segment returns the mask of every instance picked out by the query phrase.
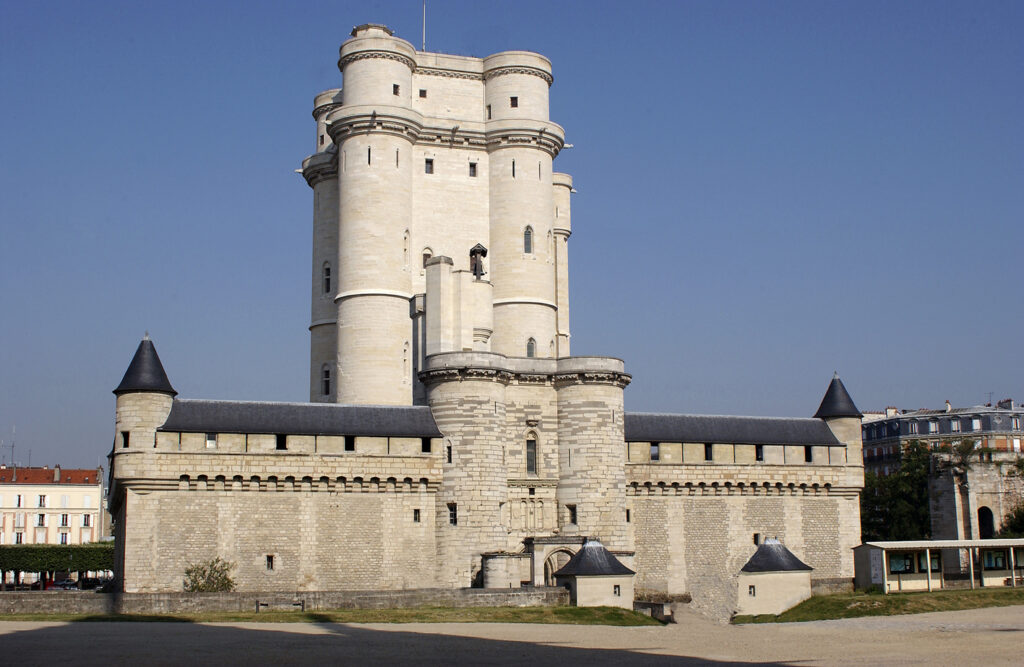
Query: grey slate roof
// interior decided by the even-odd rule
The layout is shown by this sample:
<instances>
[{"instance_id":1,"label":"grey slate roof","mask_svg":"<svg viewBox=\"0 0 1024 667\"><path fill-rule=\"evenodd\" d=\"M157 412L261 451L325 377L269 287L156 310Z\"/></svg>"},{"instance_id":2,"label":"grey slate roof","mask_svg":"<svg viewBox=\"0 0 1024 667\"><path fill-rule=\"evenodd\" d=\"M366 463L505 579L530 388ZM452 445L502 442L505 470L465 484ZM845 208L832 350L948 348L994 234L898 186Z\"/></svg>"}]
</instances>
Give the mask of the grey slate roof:
<instances>
[{"instance_id":1,"label":"grey slate roof","mask_svg":"<svg viewBox=\"0 0 1024 667\"><path fill-rule=\"evenodd\" d=\"M814 417L819 418L848 417L862 417L861 413L857 408L836 372L831 382Z\"/></svg>"},{"instance_id":2,"label":"grey slate roof","mask_svg":"<svg viewBox=\"0 0 1024 667\"><path fill-rule=\"evenodd\" d=\"M133 358L118 387L112 392L116 395L134 392L152 392L169 394L173 396L177 394L171 385L158 356L155 347L147 334L140 343Z\"/></svg>"},{"instance_id":3,"label":"grey slate roof","mask_svg":"<svg viewBox=\"0 0 1024 667\"><path fill-rule=\"evenodd\" d=\"M740 570L744 572L758 572L809 571L813 569L800 560L780 542L774 539L766 539L758 548L755 553Z\"/></svg>"},{"instance_id":4,"label":"grey slate roof","mask_svg":"<svg viewBox=\"0 0 1024 667\"><path fill-rule=\"evenodd\" d=\"M557 576L598 576L621 575L632 575L636 573L625 566L596 539L587 539L580 550L560 569L553 574Z\"/></svg>"},{"instance_id":5,"label":"grey slate roof","mask_svg":"<svg viewBox=\"0 0 1024 667\"><path fill-rule=\"evenodd\" d=\"M406 437L442 437L429 408L424 406L372 406L317 403L256 402L183 399L174 399L168 419L158 430L177 432L256 433L304 435L338 435Z\"/></svg>"},{"instance_id":6,"label":"grey slate roof","mask_svg":"<svg viewBox=\"0 0 1024 667\"><path fill-rule=\"evenodd\" d=\"M669 414L645 413L626 413L624 428L626 442L678 442L752 444L778 444L834 446L841 445L826 424L819 419Z\"/></svg>"}]
</instances>

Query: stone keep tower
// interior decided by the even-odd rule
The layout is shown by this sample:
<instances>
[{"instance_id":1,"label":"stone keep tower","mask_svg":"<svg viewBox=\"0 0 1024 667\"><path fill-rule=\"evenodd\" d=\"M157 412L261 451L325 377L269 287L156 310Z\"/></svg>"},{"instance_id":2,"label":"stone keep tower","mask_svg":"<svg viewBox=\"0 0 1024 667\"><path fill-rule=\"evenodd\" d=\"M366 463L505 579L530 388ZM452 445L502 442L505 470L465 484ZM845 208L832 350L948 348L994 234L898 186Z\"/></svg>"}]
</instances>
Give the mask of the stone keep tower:
<instances>
[{"instance_id":1,"label":"stone keep tower","mask_svg":"<svg viewBox=\"0 0 1024 667\"><path fill-rule=\"evenodd\" d=\"M535 52L507 51L483 59L417 51L382 25L357 26L339 51L344 86L315 96L316 153L304 160L302 174L314 191L310 379L310 400L362 404L406 404L426 402L425 388L417 380L427 354L456 351L491 351L510 356L552 358L569 355L567 242L570 232L570 176L552 172L552 161L564 145L563 128L549 121L548 89L552 81L550 61Z\"/></svg>"}]
</instances>

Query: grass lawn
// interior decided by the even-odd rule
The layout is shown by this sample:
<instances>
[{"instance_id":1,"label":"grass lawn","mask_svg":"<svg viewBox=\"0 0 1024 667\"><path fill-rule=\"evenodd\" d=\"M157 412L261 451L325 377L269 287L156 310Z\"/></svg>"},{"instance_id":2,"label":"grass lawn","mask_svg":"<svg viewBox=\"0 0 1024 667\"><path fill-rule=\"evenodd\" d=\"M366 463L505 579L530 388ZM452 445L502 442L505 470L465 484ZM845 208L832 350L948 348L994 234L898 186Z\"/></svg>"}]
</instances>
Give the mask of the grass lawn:
<instances>
[{"instance_id":1,"label":"grass lawn","mask_svg":"<svg viewBox=\"0 0 1024 667\"><path fill-rule=\"evenodd\" d=\"M780 615L738 616L733 619L733 623L757 623L796 622L869 616L895 615L1016 605L1024 605L1024 588L959 590L913 593L903 593L884 595L880 593L850 593L812 597Z\"/></svg>"},{"instance_id":2,"label":"grass lawn","mask_svg":"<svg viewBox=\"0 0 1024 667\"><path fill-rule=\"evenodd\" d=\"M662 625L659 621L647 616L620 608L606 607L582 608L568 607L485 607L463 608L360 609L317 611L212 612L167 614L120 614L100 615L68 614L22 614L0 615L0 621L43 621L100 622L124 621L141 622L285 622L330 623L529 623L625 626Z\"/></svg>"}]
</instances>

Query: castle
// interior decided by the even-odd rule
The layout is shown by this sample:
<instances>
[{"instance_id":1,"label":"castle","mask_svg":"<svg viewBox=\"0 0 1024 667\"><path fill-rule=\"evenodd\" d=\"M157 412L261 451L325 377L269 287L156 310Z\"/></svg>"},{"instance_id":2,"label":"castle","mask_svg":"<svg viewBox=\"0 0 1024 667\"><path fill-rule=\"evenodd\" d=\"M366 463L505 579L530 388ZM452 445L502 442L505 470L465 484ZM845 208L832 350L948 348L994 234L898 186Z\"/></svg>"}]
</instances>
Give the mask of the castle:
<instances>
[{"instance_id":1,"label":"castle","mask_svg":"<svg viewBox=\"0 0 1024 667\"><path fill-rule=\"evenodd\" d=\"M117 540L117 575L124 591L179 591L186 564L218 556L233 562L239 590L327 590L544 585L589 536L597 538L636 574L636 591L692 595L695 603L721 610L735 609L736 577L763 538L776 537L812 568L812 585L819 591L851 588L854 548L860 541L858 494L863 484L860 415L838 377L833 379L815 417L793 419L626 413L622 394L631 379L617 357L570 357L568 266L572 178L553 170L553 161L565 144L563 128L548 119L551 62L539 54L512 50L480 59L419 51L381 25L361 25L339 49L344 88L325 91L315 97L316 149L300 170L314 194L311 312L310 403L268 403L178 399L150 340L143 340L118 389L109 501Z\"/></svg>"}]
</instances>

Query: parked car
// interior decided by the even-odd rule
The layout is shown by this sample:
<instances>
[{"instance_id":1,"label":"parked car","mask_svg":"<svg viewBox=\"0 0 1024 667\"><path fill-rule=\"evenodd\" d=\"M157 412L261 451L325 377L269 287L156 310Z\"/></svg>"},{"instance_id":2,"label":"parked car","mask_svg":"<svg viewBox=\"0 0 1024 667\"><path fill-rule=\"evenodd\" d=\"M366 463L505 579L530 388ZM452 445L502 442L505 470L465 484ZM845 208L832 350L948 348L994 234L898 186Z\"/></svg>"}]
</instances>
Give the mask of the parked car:
<instances>
[{"instance_id":1,"label":"parked car","mask_svg":"<svg viewBox=\"0 0 1024 667\"><path fill-rule=\"evenodd\" d=\"M79 590L78 582L70 579L65 579L54 583L53 588L61 590Z\"/></svg>"},{"instance_id":2,"label":"parked car","mask_svg":"<svg viewBox=\"0 0 1024 667\"><path fill-rule=\"evenodd\" d=\"M99 578L89 577L85 577L80 579L78 583L78 587L82 590L91 590L99 587L102 583Z\"/></svg>"}]
</instances>

